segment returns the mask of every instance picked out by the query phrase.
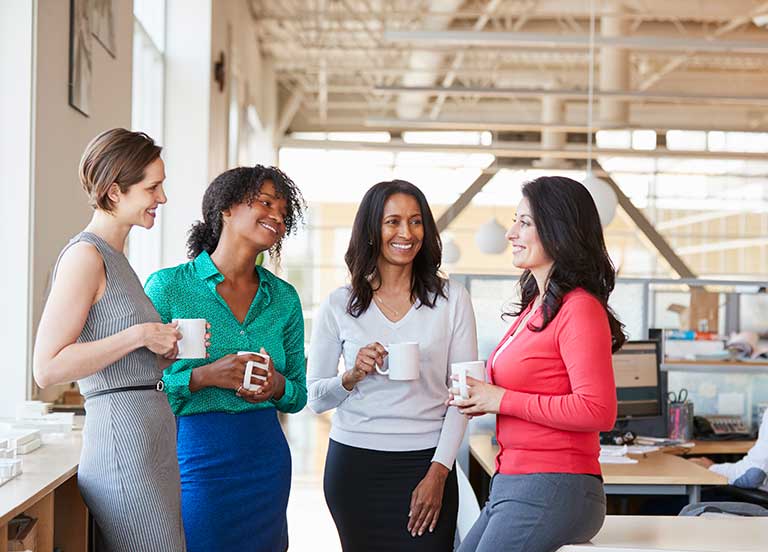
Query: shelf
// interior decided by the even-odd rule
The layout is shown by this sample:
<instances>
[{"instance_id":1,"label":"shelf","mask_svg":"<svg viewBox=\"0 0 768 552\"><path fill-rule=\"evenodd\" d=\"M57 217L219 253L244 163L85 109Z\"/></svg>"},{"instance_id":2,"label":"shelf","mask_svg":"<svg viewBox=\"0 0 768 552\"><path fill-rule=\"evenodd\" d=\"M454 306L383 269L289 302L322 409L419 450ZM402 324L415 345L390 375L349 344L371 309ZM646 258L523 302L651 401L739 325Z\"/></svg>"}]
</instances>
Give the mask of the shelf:
<instances>
[{"instance_id":1,"label":"shelf","mask_svg":"<svg viewBox=\"0 0 768 552\"><path fill-rule=\"evenodd\" d=\"M661 364L661 370L668 372L693 372L716 373L763 374L768 374L768 362L737 362L731 361L727 362L717 361L669 360Z\"/></svg>"}]
</instances>

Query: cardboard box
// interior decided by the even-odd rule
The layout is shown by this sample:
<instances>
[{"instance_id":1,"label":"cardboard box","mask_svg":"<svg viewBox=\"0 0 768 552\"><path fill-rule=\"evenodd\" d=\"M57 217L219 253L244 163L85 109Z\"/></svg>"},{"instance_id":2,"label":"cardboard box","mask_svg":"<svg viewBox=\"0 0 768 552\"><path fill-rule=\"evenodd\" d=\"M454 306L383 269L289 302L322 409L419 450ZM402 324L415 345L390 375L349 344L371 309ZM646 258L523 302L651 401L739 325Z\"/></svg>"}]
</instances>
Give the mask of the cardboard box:
<instances>
[{"instance_id":1,"label":"cardboard box","mask_svg":"<svg viewBox=\"0 0 768 552\"><path fill-rule=\"evenodd\" d=\"M691 288L689 306L677 304L671 304L667 310L677 313L680 319L680 330L689 330L705 332L710 331L717 332L719 325L719 293L710 292L702 288Z\"/></svg>"}]
</instances>

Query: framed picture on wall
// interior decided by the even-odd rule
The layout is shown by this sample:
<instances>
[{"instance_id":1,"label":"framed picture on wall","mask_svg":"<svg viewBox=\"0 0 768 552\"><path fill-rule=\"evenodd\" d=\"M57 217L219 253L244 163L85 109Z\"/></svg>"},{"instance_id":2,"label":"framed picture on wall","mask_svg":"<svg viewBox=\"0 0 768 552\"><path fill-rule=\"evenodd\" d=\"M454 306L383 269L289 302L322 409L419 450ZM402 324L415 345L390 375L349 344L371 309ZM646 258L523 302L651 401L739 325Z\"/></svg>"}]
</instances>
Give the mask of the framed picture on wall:
<instances>
[{"instance_id":1,"label":"framed picture on wall","mask_svg":"<svg viewBox=\"0 0 768 552\"><path fill-rule=\"evenodd\" d=\"M90 0L70 0L70 56L69 79L69 104L84 115L89 117L91 108L93 67L93 43L89 18L89 8Z\"/></svg>"},{"instance_id":2,"label":"framed picture on wall","mask_svg":"<svg viewBox=\"0 0 768 552\"><path fill-rule=\"evenodd\" d=\"M91 31L93 35L97 40L114 59L116 56L116 43L114 14L115 14L114 0L89 0L91 11L90 15Z\"/></svg>"}]
</instances>

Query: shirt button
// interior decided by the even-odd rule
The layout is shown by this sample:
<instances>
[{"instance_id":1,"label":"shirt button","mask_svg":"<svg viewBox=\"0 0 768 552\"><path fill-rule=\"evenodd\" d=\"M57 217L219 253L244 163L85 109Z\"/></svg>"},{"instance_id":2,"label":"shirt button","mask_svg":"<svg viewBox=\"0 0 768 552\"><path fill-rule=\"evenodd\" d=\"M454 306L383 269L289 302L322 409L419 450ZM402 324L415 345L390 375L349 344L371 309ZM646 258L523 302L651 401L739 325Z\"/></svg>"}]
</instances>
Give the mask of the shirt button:
<instances>
[{"instance_id":1,"label":"shirt button","mask_svg":"<svg viewBox=\"0 0 768 552\"><path fill-rule=\"evenodd\" d=\"M240 333L240 335L245 335L245 331L243 330L241 330Z\"/></svg>"}]
</instances>

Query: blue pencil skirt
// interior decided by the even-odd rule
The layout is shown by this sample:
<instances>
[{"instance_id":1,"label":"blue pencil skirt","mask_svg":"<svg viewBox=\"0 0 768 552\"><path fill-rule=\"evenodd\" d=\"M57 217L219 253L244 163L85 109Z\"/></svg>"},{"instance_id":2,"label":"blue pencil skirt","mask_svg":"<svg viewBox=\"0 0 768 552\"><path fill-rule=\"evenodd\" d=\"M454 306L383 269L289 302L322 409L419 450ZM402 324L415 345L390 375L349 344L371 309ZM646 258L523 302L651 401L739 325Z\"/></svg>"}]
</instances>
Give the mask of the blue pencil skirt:
<instances>
[{"instance_id":1,"label":"blue pencil skirt","mask_svg":"<svg viewBox=\"0 0 768 552\"><path fill-rule=\"evenodd\" d=\"M209 413L178 417L177 444L181 481L183 523L189 552L209 552L215 550L231 550L261 552L280 552L287 549L288 541L286 512L291 480L291 459L288 445L273 407L239 414Z\"/></svg>"}]
</instances>

